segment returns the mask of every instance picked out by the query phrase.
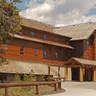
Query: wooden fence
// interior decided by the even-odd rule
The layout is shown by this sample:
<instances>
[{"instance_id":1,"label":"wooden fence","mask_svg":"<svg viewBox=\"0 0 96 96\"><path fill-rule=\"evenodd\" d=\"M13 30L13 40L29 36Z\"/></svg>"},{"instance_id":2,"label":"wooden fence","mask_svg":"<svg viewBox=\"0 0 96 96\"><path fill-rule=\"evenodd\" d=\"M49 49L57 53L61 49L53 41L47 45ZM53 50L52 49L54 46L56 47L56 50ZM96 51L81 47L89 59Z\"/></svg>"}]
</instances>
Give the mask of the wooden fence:
<instances>
[{"instance_id":1,"label":"wooden fence","mask_svg":"<svg viewBox=\"0 0 96 96\"><path fill-rule=\"evenodd\" d=\"M17 87L30 86L36 86L36 95L39 95L39 87L37 86L46 85L53 85L54 87L54 91L58 91L57 90L58 87L60 91L61 89L61 81L54 81L50 82L32 82L18 83L8 83L0 84L0 88L5 88L5 96L8 96L8 88L13 87Z\"/></svg>"}]
</instances>

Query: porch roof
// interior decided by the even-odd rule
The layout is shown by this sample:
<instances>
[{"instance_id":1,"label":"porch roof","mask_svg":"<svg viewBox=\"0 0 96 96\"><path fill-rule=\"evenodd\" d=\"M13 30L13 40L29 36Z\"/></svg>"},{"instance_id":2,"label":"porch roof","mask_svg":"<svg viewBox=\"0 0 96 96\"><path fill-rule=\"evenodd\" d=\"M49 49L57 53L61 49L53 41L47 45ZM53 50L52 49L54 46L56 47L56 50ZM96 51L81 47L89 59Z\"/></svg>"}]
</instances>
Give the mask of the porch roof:
<instances>
[{"instance_id":1,"label":"porch roof","mask_svg":"<svg viewBox=\"0 0 96 96\"><path fill-rule=\"evenodd\" d=\"M39 39L37 38L33 38L25 36L17 35L19 34L13 34L15 35L9 34L12 36L16 38L23 39L23 40L27 40L37 42L45 44L54 45L55 46L67 48L71 49L75 49L69 45L61 43L54 42L46 40Z\"/></svg>"},{"instance_id":2,"label":"porch roof","mask_svg":"<svg viewBox=\"0 0 96 96\"><path fill-rule=\"evenodd\" d=\"M63 65L75 65L74 61L75 63L76 61L76 65L80 65L89 66L87 65L92 66L96 66L96 61L92 60L87 60L85 59L72 57L71 59L64 63L66 64Z\"/></svg>"},{"instance_id":3,"label":"porch roof","mask_svg":"<svg viewBox=\"0 0 96 96\"><path fill-rule=\"evenodd\" d=\"M48 65L46 64L44 64L41 62L30 61L24 60L20 60L8 59L8 62L10 62L6 65L4 65L0 66L0 73L9 73L10 75L10 73L14 74L18 73L19 74L30 74L28 73L33 72L33 74L39 75L43 74L44 75L48 75ZM57 75L58 74L56 70L57 69L51 68L51 72L50 75Z\"/></svg>"}]
</instances>

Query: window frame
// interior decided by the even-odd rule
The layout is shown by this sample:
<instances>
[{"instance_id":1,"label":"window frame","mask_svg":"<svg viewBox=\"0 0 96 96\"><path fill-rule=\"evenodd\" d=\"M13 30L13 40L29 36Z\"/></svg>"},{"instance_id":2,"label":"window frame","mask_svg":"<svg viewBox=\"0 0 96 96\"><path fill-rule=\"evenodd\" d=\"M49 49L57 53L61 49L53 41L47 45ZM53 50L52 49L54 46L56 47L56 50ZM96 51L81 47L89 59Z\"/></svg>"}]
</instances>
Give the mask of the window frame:
<instances>
[{"instance_id":1,"label":"window frame","mask_svg":"<svg viewBox=\"0 0 96 96\"><path fill-rule=\"evenodd\" d=\"M48 39L47 38L47 35L45 33L44 35L44 40Z\"/></svg>"},{"instance_id":2,"label":"window frame","mask_svg":"<svg viewBox=\"0 0 96 96\"><path fill-rule=\"evenodd\" d=\"M59 53L55 52L55 57L58 58L58 54Z\"/></svg>"},{"instance_id":3,"label":"window frame","mask_svg":"<svg viewBox=\"0 0 96 96\"><path fill-rule=\"evenodd\" d=\"M20 46L20 55L24 55L24 46Z\"/></svg>"},{"instance_id":4,"label":"window frame","mask_svg":"<svg viewBox=\"0 0 96 96\"><path fill-rule=\"evenodd\" d=\"M34 56L37 56L38 54L38 49L35 48L34 51Z\"/></svg>"},{"instance_id":5,"label":"window frame","mask_svg":"<svg viewBox=\"0 0 96 96\"><path fill-rule=\"evenodd\" d=\"M31 37L34 37L35 33L33 32L31 32Z\"/></svg>"},{"instance_id":6,"label":"window frame","mask_svg":"<svg viewBox=\"0 0 96 96\"><path fill-rule=\"evenodd\" d=\"M4 54L8 54L8 44L4 44Z\"/></svg>"},{"instance_id":7,"label":"window frame","mask_svg":"<svg viewBox=\"0 0 96 96\"><path fill-rule=\"evenodd\" d=\"M44 57L47 57L47 51L45 50L43 51Z\"/></svg>"}]
</instances>

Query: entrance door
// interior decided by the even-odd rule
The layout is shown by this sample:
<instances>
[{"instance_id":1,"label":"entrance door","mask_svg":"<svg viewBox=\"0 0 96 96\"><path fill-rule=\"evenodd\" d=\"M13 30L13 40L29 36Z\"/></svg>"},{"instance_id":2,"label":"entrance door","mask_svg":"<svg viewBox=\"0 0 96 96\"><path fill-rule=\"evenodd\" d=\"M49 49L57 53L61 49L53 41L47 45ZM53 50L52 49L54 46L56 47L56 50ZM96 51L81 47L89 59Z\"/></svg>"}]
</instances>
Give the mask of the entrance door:
<instances>
[{"instance_id":1,"label":"entrance door","mask_svg":"<svg viewBox=\"0 0 96 96\"><path fill-rule=\"evenodd\" d=\"M91 68L89 69L85 69L84 80L85 81L92 81L93 69Z\"/></svg>"},{"instance_id":2,"label":"entrance door","mask_svg":"<svg viewBox=\"0 0 96 96\"><path fill-rule=\"evenodd\" d=\"M80 73L79 75L80 71L80 68L73 68L71 69L72 73L72 80L75 81L80 81L80 77L79 79Z\"/></svg>"}]
</instances>

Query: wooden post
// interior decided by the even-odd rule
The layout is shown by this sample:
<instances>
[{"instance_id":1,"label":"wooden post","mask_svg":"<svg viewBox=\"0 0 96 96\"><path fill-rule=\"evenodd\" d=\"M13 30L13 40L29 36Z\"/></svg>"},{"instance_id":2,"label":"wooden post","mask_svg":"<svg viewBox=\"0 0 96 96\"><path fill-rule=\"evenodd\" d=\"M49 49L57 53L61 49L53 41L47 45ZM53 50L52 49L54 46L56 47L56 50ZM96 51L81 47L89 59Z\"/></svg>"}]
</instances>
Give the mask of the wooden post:
<instances>
[{"instance_id":1,"label":"wooden post","mask_svg":"<svg viewBox=\"0 0 96 96\"><path fill-rule=\"evenodd\" d=\"M48 66L48 81L50 81L50 66Z\"/></svg>"},{"instance_id":2,"label":"wooden post","mask_svg":"<svg viewBox=\"0 0 96 96\"><path fill-rule=\"evenodd\" d=\"M8 96L8 87L5 87L5 96Z\"/></svg>"},{"instance_id":3,"label":"wooden post","mask_svg":"<svg viewBox=\"0 0 96 96\"><path fill-rule=\"evenodd\" d=\"M83 67L80 67L80 82L83 82Z\"/></svg>"},{"instance_id":4,"label":"wooden post","mask_svg":"<svg viewBox=\"0 0 96 96\"><path fill-rule=\"evenodd\" d=\"M65 79L67 82L68 78L68 67L66 67L64 69Z\"/></svg>"},{"instance_id":5,"label":"wooden post","mask_svg":"<svg viewBox=\"0 0 96 96\"><path fill-rule=\"evenodd\" d=\"M96 82L96 68L93 68L93 81Z\"/></svg>"},{"instance_id":6,"label":"wooden post","mask_svg":"<svg viewBox=\"0 0 96 96\"><path fill-rule=\"evenodd\" d=\"M56 84L54 84L54 91L57 91Z\"/></svg>"},{"instance_id":7,"label":"wooden post","mask_svg":"<svg viewBox=\"0 0 96 96\"><path fill-rule=\"evenodd\" d=\"M61 90L61 82L59 82L58 85L59 90Z\"/></svg>"},{"instance_id":8,"label":"wooden post","mask_svg":"<svg viewBox=\"0 0 96 96\"><path fill-rule=\"evenodd\" d=\"M58 77L60 81L60 66L58 66Z\"/></svg>"},{"instance_id":9,"label":"wooden post","mask_svg":"<svg viewBox=\"0 0 96 96\"><path fill-rule=\"evenodd\" d=\"M39 89L37 84L36 87L36 95L39 95Z\"/></svg>"}]
</instances>

